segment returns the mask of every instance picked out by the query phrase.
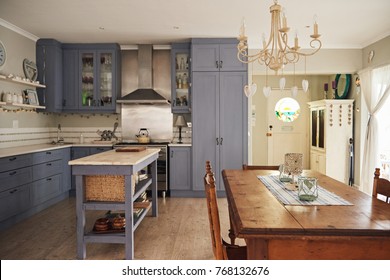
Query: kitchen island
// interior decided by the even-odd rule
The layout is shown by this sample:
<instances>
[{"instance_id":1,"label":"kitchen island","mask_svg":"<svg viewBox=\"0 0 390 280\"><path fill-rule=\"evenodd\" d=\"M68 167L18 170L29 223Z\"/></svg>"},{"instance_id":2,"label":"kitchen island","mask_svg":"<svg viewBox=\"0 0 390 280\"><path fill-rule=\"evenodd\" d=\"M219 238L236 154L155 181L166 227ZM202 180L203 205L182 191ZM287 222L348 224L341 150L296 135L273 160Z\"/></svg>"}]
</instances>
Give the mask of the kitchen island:
<instances>
[{"instance_id":1,"label":"kitchen island","mask_svg":"<svg viewBox=\"0 0 390 280\"><path fill-rule=\"evenodd\" d=\"M148 149L137 152L117 152L113 150L70 161L69 163L72 167L72 174L76 176L76 203L77 225L77 257L80 259L86 259L86 243L125 243L125 255L126 259L134 259L134 232L147 213L150 207L145 210L137 219L133 219L133 202L147 189L151 190L152 196L152 216L156 217L158 215L157 194L157 161L159 149ZM86 183L86 176L99 176L104 175L110 176L115 175L124 176L124 202L116 201L87 201L85 193ZM104 233L104 234L87 231L85 210L105 210L124 211L126 224L124 232ZM141 181L137 184L133 193L132 189L133 181L132 174L136 173L149 165L152 177Z\"/></svg>"}]
</instances>

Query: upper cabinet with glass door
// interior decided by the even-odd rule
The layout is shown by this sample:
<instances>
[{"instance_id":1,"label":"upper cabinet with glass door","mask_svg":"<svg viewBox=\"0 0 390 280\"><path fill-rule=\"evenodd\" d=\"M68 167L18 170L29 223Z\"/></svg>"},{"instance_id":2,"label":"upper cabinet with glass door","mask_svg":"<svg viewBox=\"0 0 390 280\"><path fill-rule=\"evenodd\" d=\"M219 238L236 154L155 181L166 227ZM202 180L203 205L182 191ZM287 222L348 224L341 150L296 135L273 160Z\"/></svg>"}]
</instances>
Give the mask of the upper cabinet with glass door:
<instances>
[{"instance_id":1,"label":"upper cabinet with glass door","mask_svg":"<svg viewBox=\"0 0 390 280\"><path fill-rule=\"evenodd\" d=\"M102 111L115 111L115 105L116 97L120 88L118 83L120 72L115 69L118 67L119 61L117 57L120 54L114 50L97 50L91 51L84 50L80 51L81 65L81 84L79 102L79 109L83 110Z\"/></svg>"},{"instance_id":2,"label":"upper cabinet with glass door","mask_svg":"<svg viewBox=\"0 0 390 280\"><path fill-rule=\"evenodd\" d=\"M120 47L116 44L64 44L67 51L64 52L68 58L64 62L64 104L63 111L94 112L115 112L116 108L116 98L120 93L121 78L120 65ZM74 55L78 56L77 63L71 63Z\"/></svg>"},{"instance_id":3,"label":"upper cabinet with glass door","mask_svg":"<svg viewBox=\"0 0 390 280\"><path fill-rule=\"evenodd\" d=\"M172 113L190 113L191 109L190 100L191 85L190 78L190 43L176 43L172 44L171 53L171 78L172 76L171 86L172 94L171 92L172 100L171 102L172 106Z\"/></svg>"}]
</instances>

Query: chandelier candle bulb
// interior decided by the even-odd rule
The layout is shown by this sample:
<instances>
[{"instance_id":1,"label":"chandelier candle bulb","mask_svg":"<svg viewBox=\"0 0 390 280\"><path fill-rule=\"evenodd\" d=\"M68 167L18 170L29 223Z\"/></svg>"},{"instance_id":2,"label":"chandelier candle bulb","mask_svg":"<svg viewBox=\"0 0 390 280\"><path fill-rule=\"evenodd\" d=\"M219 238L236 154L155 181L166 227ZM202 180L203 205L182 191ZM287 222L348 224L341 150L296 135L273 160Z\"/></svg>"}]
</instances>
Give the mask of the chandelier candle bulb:
<instances>
[{"instance_id":1,"label":"chandelier candle bulb","mask_svg":"<svg viewBox=\"0 0 390 280\"><path fill-rule=\"evenodd\" d=\"M286 29L287 27L287 19L285 15L285 10L283 7L282 14L282 18L283 26L282 24L283 29Z\"/></svg>"}]
</instances>

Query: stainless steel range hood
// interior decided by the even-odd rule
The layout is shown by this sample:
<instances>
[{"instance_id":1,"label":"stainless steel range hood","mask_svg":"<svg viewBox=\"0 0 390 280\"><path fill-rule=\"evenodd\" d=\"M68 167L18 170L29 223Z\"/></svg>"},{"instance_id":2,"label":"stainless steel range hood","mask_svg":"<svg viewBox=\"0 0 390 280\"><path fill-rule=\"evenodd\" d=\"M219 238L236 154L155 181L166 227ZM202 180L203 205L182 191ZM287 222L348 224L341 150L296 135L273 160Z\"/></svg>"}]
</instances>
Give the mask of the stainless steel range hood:
<instances>
[{"instance_id":1,"label":"stainless steel range hood","mask_svg":"<svg viewBox=\"0 0 390 280\"><path fill-rule=\"evenodd\" d=\"M152 61L152 55L153 49L152 45L139 45L138 48L138 89L118 99L117 98L117 103L128 104L170 104L169 100L168 100L153 89L153 84Z\"/></svg>"}]
</instances>

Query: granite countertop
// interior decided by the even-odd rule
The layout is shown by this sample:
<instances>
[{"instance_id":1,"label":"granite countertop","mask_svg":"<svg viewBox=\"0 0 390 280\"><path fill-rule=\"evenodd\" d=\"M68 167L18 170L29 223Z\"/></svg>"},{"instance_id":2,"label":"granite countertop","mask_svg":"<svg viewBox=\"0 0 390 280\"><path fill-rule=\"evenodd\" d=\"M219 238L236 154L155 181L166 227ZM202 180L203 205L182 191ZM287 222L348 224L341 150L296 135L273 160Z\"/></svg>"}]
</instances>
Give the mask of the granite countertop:
<instances>
[{"instance_id":1,"label":"granite countertop","mask_svg":"<svg viewBox=\"0 0 390 280\"><path fill-rule=\"evenodd\" d=\"M77 159L69 161L69 165L135 165L154 155L158 155L160 149L156 148L148 148L144 150L137 152L116 152L115 150L111 150L104 152Z\"/></svg>"},{"instance_id":2,"label":"granite countertop","mask_svg":"<svg viewBox=\"0 0 390 280\"><path fill-rule=\"evenodd\" d=\"M0 158L4 157L13 156L24 154L33 153L52 150L65 148L76 147L97 147L108 146L108 147L112 146L112 143L108 144L104 144L86 143L80 144L76 143L74 144L63 144L59 145L51 144L41 144L29 145L13 147L5 148L1 148L0 151Z\"/></svg>"}]
</instances>

